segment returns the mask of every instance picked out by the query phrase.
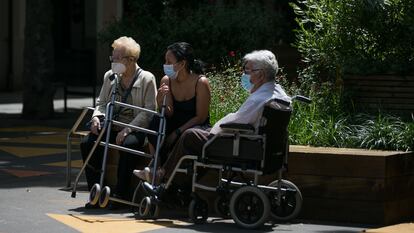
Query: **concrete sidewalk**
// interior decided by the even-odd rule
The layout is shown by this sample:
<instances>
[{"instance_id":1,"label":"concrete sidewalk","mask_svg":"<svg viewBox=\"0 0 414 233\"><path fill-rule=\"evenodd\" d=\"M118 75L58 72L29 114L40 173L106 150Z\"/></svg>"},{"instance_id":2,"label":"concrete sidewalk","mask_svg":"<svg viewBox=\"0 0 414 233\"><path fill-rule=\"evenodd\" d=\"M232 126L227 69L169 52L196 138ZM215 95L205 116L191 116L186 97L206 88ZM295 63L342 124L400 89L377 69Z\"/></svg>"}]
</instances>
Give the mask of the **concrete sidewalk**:
<instances>
[{"instance_id":1,"label":"concrete sidewalk","mask_svg":"<svg viewBox=\"0 0 414 233\"><path fill-rule=\"evenodd\" d=\"M19 114L22 112L23 106L22 102L23 98L23 94L20 90L16 92L0 92L0 114ZM93 105L93 98L77 97L69 96L67 100L67 105L68 109L76 110L81 108L88 107ZM63 89L57 89L54 99L54 108L56 113L64 113L64 106Z\"/></svg>"},{"instance_id":2,"label":"concrete sidewalk","mask_svg":"<svg viewBox=\"0 0 414 233\"><path fill-rule=\"evenodd\" d=\"M83 177L76 199L70 197L71 192L64 189L65 183L66 135L79 115L82 108L91 105L91 98L69 99L69 113L63 113L63 99L61 107L57 101L55 108L57 114L50 120L25 120L20 117L21 105L18 101L7 101L3 92L0 96L2 100L0 106L0 233L6 233L29 232L33 233L54 232L144 232L238 232L243 229L238 228L231 220L209 219L207 224L195 225L189 222L185 215L169 216L161 214L161 219L154 221L137 220L131 211L110 211L105 209L89 210L83 207L87 200L89 194L86 189ZM308 220L298 219L289 223L267 224L263 229L248 232L277 232L281 231L296 232L332 232L345 233L358 232L378 226L325 222L316 222ZM80 153L76 149L73 154L73 162L79 165L73 169L73 177L79 172ZM9 100L16 100L16 96L8 95Z\"/></svg>"}]
</instances>

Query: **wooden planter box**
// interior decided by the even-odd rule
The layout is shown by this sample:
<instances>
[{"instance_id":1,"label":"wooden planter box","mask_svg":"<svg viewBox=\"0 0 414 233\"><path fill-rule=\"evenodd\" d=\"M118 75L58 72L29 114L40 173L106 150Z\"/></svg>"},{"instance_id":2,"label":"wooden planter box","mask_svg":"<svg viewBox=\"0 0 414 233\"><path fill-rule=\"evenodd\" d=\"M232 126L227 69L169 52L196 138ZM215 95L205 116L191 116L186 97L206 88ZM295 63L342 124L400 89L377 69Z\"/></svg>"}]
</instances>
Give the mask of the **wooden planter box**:
<instances>
[{"instance_id":1,"label":"wooden planter box","mask_svg":"<svg viewBox=\"0 0 414 233\"><path fill-rule=\"evenodd\" d=\"M379 151L352 149L330 148L320 148L301 146L290 146L289 169L286 177L298 186L303 193L304 203L300 218L335 221L380 224L391 224L414 219L414 152Z\"/></svg>"},{"instance_id":2,"label":"wooden planter box","mask_svg":"<svg viewBox=\"0 0 414 233\"><path fill-rule=\"evenodd\" d=\"M350 91L351 97L357 109L361 109L368 110L372 112L378 112L379 109L395 113L399 113L404 115L411 114L414 110L414 76L379 75L361 76L353 75L355 76L345 76L344 79L345 90Z\"/></svg>"}]
</instances>

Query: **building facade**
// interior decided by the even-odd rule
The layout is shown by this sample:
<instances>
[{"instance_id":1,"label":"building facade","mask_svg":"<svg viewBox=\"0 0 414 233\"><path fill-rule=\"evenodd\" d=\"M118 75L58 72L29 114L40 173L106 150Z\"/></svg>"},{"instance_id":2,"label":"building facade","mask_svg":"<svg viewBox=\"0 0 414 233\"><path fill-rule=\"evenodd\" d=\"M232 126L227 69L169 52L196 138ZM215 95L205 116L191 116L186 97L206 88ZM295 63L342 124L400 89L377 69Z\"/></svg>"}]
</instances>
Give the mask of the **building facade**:
<instances>
[{"instance_id":1,"label":"building facade","mask_svg":"<svg viewBox=\"0 0 414 233\"><path fill-rule=\"evenodd\" d=\"M49 0L53 6L53 33L55 65L55 74L54 81L62 83L69 81L75 85L81 85L100 82L103 74L108 67L108 56L110 52L110 48L103 48L98 42L98 32L107 24L122 17L123 7L123 0L69 0L61 1ZM26 0L0 0L0 91L17 91L22 90L23 83L24 63L25 30L26 20ZM90 70L86 75L85 70Z\"/></svg>"}]
</instances>

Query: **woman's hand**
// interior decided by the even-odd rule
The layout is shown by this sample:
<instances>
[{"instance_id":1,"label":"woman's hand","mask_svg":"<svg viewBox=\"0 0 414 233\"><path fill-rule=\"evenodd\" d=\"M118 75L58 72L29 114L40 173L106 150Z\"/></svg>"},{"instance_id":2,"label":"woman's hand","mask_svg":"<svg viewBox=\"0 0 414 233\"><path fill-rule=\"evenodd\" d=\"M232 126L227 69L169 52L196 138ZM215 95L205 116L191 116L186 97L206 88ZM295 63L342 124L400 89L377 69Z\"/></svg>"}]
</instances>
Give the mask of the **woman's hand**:
<instances>
[{"instance_id":1,"label":"woman's hand","mask_svg":"<svg viewBox=\"0 0 414 233\"><path fill-rule=\"evenodd\" d=\"M122 145L125 139L128 135L130 132L131 134L131 129L129 128L124 128L124 129L120 131L117 135L116 140L116 144L118 145Z\"/></svg>"},{"instance_id":2,"label":"woman's hand","mask_svg":"<svg viewBox=\"0 0 414 233\"><path fill-rule=\"evenodd\" d=\"M170 93L169 87L166 83L162 83L160 87L158 89L157 97L159 101L162 101L163 98Z\"/></svg>"},{"instance_id":3,"label":"woman's hand","mask_svg":"<svg viewBox=\"0 0 414 233\"><path fill-rule=\"evenodd\" d=\"M90 129L93 134L98 135L100 130L101 130L101 128L100 119L97 117L93 117L91 121L92 121Z\"/></svg>"}]
</instances>

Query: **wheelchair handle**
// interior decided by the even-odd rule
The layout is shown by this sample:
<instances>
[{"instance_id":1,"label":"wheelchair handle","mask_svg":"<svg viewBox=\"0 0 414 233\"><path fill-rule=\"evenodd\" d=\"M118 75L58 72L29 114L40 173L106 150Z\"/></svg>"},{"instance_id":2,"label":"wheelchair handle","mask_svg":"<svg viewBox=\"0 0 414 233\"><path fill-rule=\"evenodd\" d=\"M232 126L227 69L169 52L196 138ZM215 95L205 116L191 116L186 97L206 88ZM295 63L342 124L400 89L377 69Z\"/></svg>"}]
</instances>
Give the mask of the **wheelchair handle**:
<instances>
[{"instance_id":1,"label":"wheelchair handle","mask_svg":"<svg viewBox=\"0 0 414 233\"><path fill-rule=\"evenodd\" d=\"M298 100L305 103L310 103L313 101L308 97L307 97L300 95L296 95L292 97L292 100Z\"/></svg>"}]
</instances>

